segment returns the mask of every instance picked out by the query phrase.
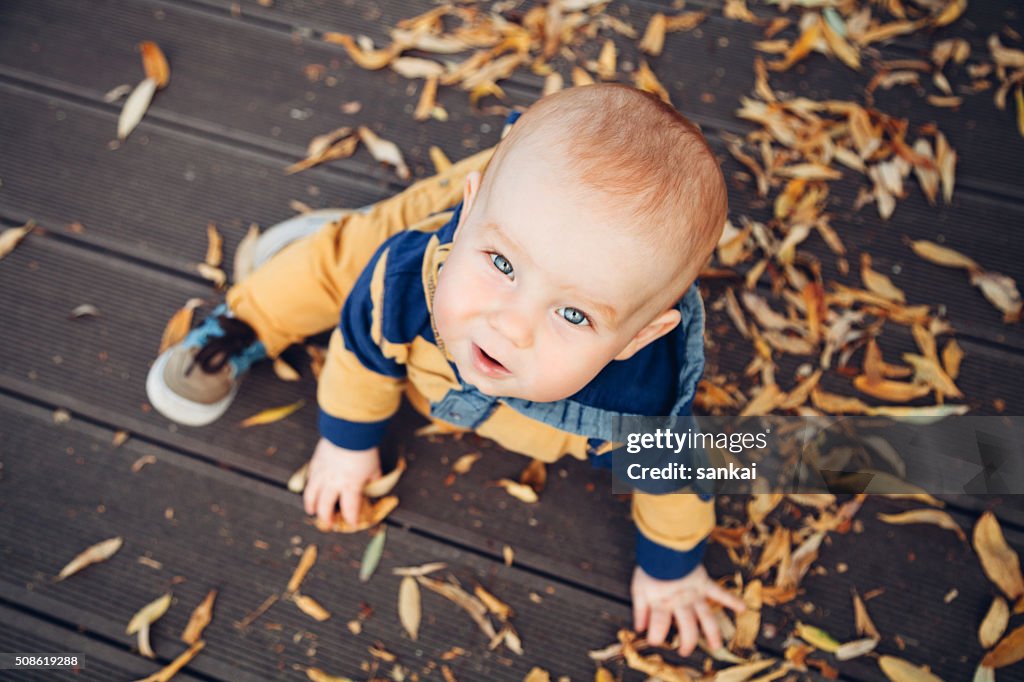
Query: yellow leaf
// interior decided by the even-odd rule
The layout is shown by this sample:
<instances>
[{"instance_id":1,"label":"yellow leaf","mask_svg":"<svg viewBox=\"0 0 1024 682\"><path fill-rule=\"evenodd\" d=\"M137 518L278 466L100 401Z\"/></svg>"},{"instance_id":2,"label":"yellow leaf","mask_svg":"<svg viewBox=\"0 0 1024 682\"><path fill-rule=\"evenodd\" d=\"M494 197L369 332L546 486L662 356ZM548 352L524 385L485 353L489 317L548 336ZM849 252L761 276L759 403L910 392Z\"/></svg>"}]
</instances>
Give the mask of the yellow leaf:
<instances>
[{"instance_id":1,"label":"yellow leaf","mask_svg":"<svg viewBox=\"0 0 1024 682\"><path fill-rule=\"evenodd\" d=\"M945 26L954 22L963 14L967 7L967 0L953 0L948 3L933 21L933 26L938 27Z\"/></svg>"},{"instance_id":2,"label":"yellow leaf","mask_svg":"<svg viewBox=\"0 0 1024 682\"><path fill-rule=\"evenodd\" d=\"M905 303L905 296L904 292L893 284L888 276L873 270L871 266L872 262L871 256L867 253L861 253L861 277L866 289L888 300L901 303Z\"/></svg>"},{"instance_id":3,"label":"yellow leaf","mask_svg":"<svg viewBox=\"0 0 1024 682\"><path fill-rule=\"evenodd\" d=\"M429 155L437 174L441 174L446 172L452 167L452 163L441 149L435 145L431 145L429 152Z\"/></svg>"},{"instance_id":4,"label":"yellow leaf","mask_svg":"<svg viewBox=\"0 0 1024 682\"><path fill-rule=\"evenodd\" d=\"M884 522L895 525L901 525L922 523L935 525L954 532L961 541L967 540L964 532L952 517L944 511L932 509L918 509L896 514L889 514L879 513L878 518Z\"/></svg>"},{"instance_id":5,"label":"yellow leaf","mask_svg":"<svg viewBox=\"0 0 1024 682\"><path fill-rule=\"evenodd\" d=\"M1020 87L1018 87L1015 94L1015 99L1017 107L1017 114L1018 130L1022 137L1024 137L1024 90Z\"/></svg>"},{"instance_id":6,"label":"yellow leaf","mask_svg":"<svg viewBox=\"0 0 1024 682\"><path fill-rule=\"evenodd\" d=\"M358 47L350 35L333 32L325 32L322 37L327 42L342 45L355 63L363 69L372 70L380 69L388 65L402 50L402 45L396 42L386 49L364 51Z\"/></svg>"},{"instance_id":7,"label":"yellow leaf","mask_svg":"<svg viewBox=\"0 0 1024 682\"><path fill-rule=\"evenodd\" d=\"M664 14L657 12L650 19L644 34L639 44L639 49L644 52L652 56L656 56L660 55L663 49L666 27L666 18Z\"/></svg>"},{"instance_id":8,"label":"yellow leaf","mask_svg":"<svg viewBox=\"0 0 1024 682\"><path fill-rule=\"evenodd\" d=\"M594 80L585 70L578 66L574 66L571 74L573 86L577 87L594 84Z\"/></svg>"},{"instance_id":9,"label":"yellow leaf","mask_svg":"<svg viewBox=\"0 0 1024 682\"><path fill-rule=\"evenodd\" d=\"M970 271L981 270L980 266L973 260L959 252L927 240L910 241L910 246L917 255L935 264L947 267L964 268Z\"/></svg>"},{"instance_id":10,"label":"yellow leaf","mask_svg":"<svg viewBox=\"0 0 1024 682\"><path fill-rule=\"evenodd\" d=\"M539 499L536 492L529 486L507 479L502 479L496 482L496 485L505 489L509 494L523 502L528 503L536 503Z\"/></svg>"},{"instance_id":11,"label":"yellow leaf","mask_svg":"<svg viewBox=\"0 0 1024 682\"><path fill-rule=\"evenodd\" d=\"M496 616L501 621L506 621L513 616L513 612L511 608L480 585L477 585L474 590L474 594L486 607L488 611Z\"/></svg>"},{"instance_id":12,"label":"yellow leaf","mask_svg":"<svg viewBox=\"0 0 1024 682\"><path fill-rule=\"evenodd\" d=\"M996 517L990 511L984 513L975 525L973 537L973 544L981 562L983 570L990 580L1006 594L1012 601L1024 595L1024 578L1021 573L1020 561L1018 555L1006 542Z\"/></svg>"},{"instance_id":13,"label":"yellow leaf","mask_svg":"<svg viewBox=\"0 0 1024 682\"><path fill-rule=\"evenodd\" d=\"M135 682L168 682L204 648L205 640L200 640L191 646L184 652L174 659L169 665L153 674Z\"/></svg>"},{"instance_id":14,"label":"yellow leaf","mask_svg":"<svg viewBox=\"0 0 1024 682\"><path fill-rule=\"evenodd\" d=\"M415 578L407 576L402 579L400 585L398 603L398 611L401 624L412 640L416 641L421 618L421 601L419 588Z\"/></svg>"},{"instance_id":15,"label":"yellow leaf","mask_svg":"<svg viewBox=\"0 0 1024 682\"><path fill-rule=\"evenodd\" d=\"M308 479L309 463L307 462L294 472L289 479L287 486L290 492L299 494L303 492Z\"/></svg>"},{"instance_id":16,"label":"yellow leaf","mask_svg":"<svg viewBox=\"0 0 1024 682\"><path fill-rule=\"evenodd\" d=\"M522 682L551 682L551 680L549 672L539 667L535 666L527 673Z\"/></svg>"},{"instance_id":17,"label":"yellow leaf","mask_svg":"<svg viewBox=\"0 0 1024 682\"><path fill-rule=\"evenodd\" d=\"M775 71L785 71L809 55L821 36L821 20L816 18L807 27L796 42L787 50L783 60L767 63L768 68Z\"/></svg>"},{"instance_id":18,"label":"yellow leaf","mask_svg":"<svg viewBox=\"0 0 1024 682\"><path fill-rule=\"evenodd\" d=\"M264 425L280 421L300 409L305 405L305 400L300 400L288 405L274 408L269 408L247 418L241 422L241 427L248 427L256 425Z\"/></svg>"},{"instance_id":19,"label":"yellow leaf","mask_svg":"<svg viewBox=\"0 0 1024 682\"><path fill-rule=\"evenodd\" d=\"M171 603L172 596L169 592L146 605L133 615L126 628L125 633L130 635L139 632L143 627L151 624L165 614Z\"/></svg>"},{"instance_id":20,"label":"yellow leaf","mask_svg":"<svg viewBox=\"0 0 1024 682\"><path fill-rule=\"evenodd\" d=\"M827 20L822 23L822 31L826 41L831 51L845 64L849 67L855 70L859 70L861 65L860 56L856 48L852 46L849 42L832 28Z\"/></svg>"},{"instance_id":21,"label":"yellow leaf","mask_svg":"<svg viewBox=\"0 0 1024 682\"><path fill-rule=\"evenodd\" d=\"M981 665L992 668L998 668L1011 665L1024 659L1024 626L1019 626L996 645L997 646L983 658Z\"/></svg>"},{"instance_id":22,"label":"yellow leaf","mask_svg":"<svg viewBox=\"0 0 1024 682\"><path fill-rule=\"evenodd\" d=\"M931 673L928 668L917 666L897 657L889 656L881 656L878 661L881 669L891 682L943 682L940 678Z\"/></svg>"},{"instance_id":23,"label":"yellow leaf","mask_svg":"<svg viewBox=\"0 0 1024 682\"><path fill-rule=\"evenodd\" d=\"M855 626L858 634L877 640L882 639L870 616L862 599L856 591L853 591L853 598L855 613Z\"/></svg>"},{"instance_id":24,"label":"yellow leaf","mask_svg":"<svg viewBox=\"0 0 1024 682\"><path fill-rule=\"evenodd\" d=\"M421 121L429 119L433 110L436 105L436 97L438 81L438 76L432 76L426 79L416 108L413 115L414 120ZM437 147L431 147L431 151L438 149ZM438 173L443 172L439 168Z\"/></svg>"},{"instance_id":25,"label":"yellow leaf","mask_svg":"<svg viewBox=\"0 0 1024 682\"><path fill-rule=\"evenodd\" d=\"M540 460L533 459L529 465L521 472L519 482L530 487L539 495L543 490L546 484L547 476L546 464Z\"/></svg>"},{"instance_id":26,"label":"yellow leaf","mask_svg":"<svg viewBox=\"0 0 1024 682\"><path fill-rule=\"evenodd\" d=\"M35 221L29 221L26 225L19 227L6 229L0 236L0 259L9 254L25 236L35 228Z\"/></svg>"},{"instance_id":27,"label":"yellow leaf","mask_svg":"<svg viewBox=\"0 0 1024 682\"><path fill-rule=\"evenodd\" d=\"M1003 322L1007 324L1012 324L1020 321L1024 303L1013 279L1002 274L991 272L973 272L970 277L972 285L979 287L986 299L1000 311L1004 313Z\"/></svg>"},{"instance_id":28,"label":"yellow leaf","mask_svg":"<svg viewBox=\"0 0 1024 682\"><path fill-rule=\"evenodd\" d=\"M167 86L170 76L169 66L165 56L162 51L156 43L149 41L144 41L138 44L142 55L144 70L147 77L154 80L157 89L161 89Z\"/></svg>"},{"instance_id":29,"label":"yellow leaf","mask_svg":"<svg viewBox=\"0 0 1024 682\"><path fill-rule=\"evenodd\" d=\"M291 382L297 381L301 378L298 372L284 360L280 357L276 357L273 362L273 370L276 376L281 380Z\"/></svg>"},{"instance_id":30,"label":"yellow leaf","mask_svg":"<svg viewBox=\"0 0 1024 682\"><path fill-rule=\"evenodd\" d=\"M212 267L216 268L220 266L222 261L222 255L223 241L214 223L208 223L207 228L208 246L205 258L205 263Z\"/></svg>"},{"instance_id":31,"label":"yellow leaf","mask_svg":"<svg viewBox=\"0 0 1024 682\"><path fill-rule=\"evenodd\" d=\"M978 639L983 649L989 649L997 643L1005 631L1009 621L1010 613L1007 603L1002 597L997 596L993 601L979 628Z\"/></svg>"},{"instance_id":32,"label":"yellow leaf","mask_svg":"<svg viewBox=\"0 0 1024 682\"><path fill-rule=\"evenodd\" d=\"M197 264L196 268L200 275L205 279L213 283L217 289L223 288L226 283L227 279L226 273L219 268L211 266L205 262Z\"/></svg>"},{"instance_id":33,"label":"yellow leaf","mask_svg":"<svg viewBox=\"0 0 1024 682\"><path fill-rule=\"evenodd\" d=\"M299 609L316 620L321 622L329 619L331 614L321 605L314 599L305 595L295 594L292 599Z\"/></svg>"},{"instance_id":34,"label":"yellow leaf","mask_svg":"<svg viewBox=\"0 0 1024 682\"><path fill-rule=\"evenodd\" d=\"M931 387L927 384L922 384L902 382L885 379L872 379L866 375L858 375L853 382L855 388L865 394L884 400L895 402L904 403L924 396L931 392Z\"/></svg>"},{"instance_id":35,"label":"yellow leaf","mask_svg":"<svg viewBox=\"0 0 1024 682\"><path fill-rule=\"evenodd\" d=\"M400 456L394 469L387 474L375 480L368 483L364 486L363 493L368 497L382 497L390 493L405 470L407 465L404 457Z\"/></svg>"},{"instance_id":36,"label":"yellow leaf","mask_svg":"<svg viewBox=\"0 0 1024 682\"><path fill-rule=\"evenodd\" d=\"M431 78L435 79L439 78L445 71L444 66L435 61L427 59L408 57L402 57L392 61L390 64L391 69L403 76L410 79L421 78Z\"/></svg>"},{"instance_id":37,"label":"yellow leaf","mask_svg":"<svg viewBox=\"0 0 1024 682\"><path fill-rule=\"evenodd\" d=\"M832 653L836 651L840 645L829 633L817 627L804 624L798 621L795 627L795 634L799 637L818 649L827 653Z\"/></svg>"},{"instance_id":38,"label":"yellow leaf","mask_svg":"<svg viewBox=\"0 0 1024 682\"><path fill-rule=\"evenodd\" d=\"M59 581L63 580L91 564L107 560L121 548L124 540L120 537L116 537L98 543L91 546L79 554L62 569L55 580Z\"/></svg>"},{"instance_id":39,"label":"yellow leaf","mask_svg":"<svg viewBox=\"0 0 1024 682\"><path fill-rule=\"evenodd\" d=\"M314 667L312 668L306 668L306 674L308 679L312 682L353 682L351 678L343 676L337 676L331 675L320 669Z\"/></svg>"},{"instance_id":40,"label":"yellow leaf","mask_svg":"<svg viewBox=\"0 0 1024 682\"><path fill-rule=\"evenodd\" d=\"M599 77L603 80L614 80L616 76L616 63L617 53L615 45L611 39L607 39L604 44L599 55L597 72Z\"/></svg>"},{"instance_id":41,"label":"yellow leaf","mask_svg":"<svg viewBox=\"0 0 1024 682\"><path fill-rule=\"evenodd\" d=\"M182 641L187 644L196 644L200 639L203 631L208 624L212 621L213 605L217 595L217 590L214 589L209 591L205 598L194 610L182 635Z\"/></svg>"},{"instance_id":42,"label":"yellow leaf","mask_svg":"<svg viewBox=\"0 0 1024 682\"><path fill-rule=\"evenodd\" d=\"M360 508L359 522L353 526L349 525L339 513L332 523L322 524L318 516L315 524L318 530L345 533L353 533L368 529L378 524L398 506L399 500L397 496L391 495L369 504L364 500Z\"/></svg>"},{"instance_id":43,"label":"yellow leaf","mask_svg":"<svg viewBox=\"0 0 1024 682\"><path fill-rule=\"evenodd\" d=\"M452 471L457 474L462 475L467 474L477 460L481 459L482 455L479 453L471 453L460 456L452 466Z\"/></svg>"},{"instance_id":44,"label":"yellow leaf","mask_svg":"<svg viewBox=\"0 0 1024 682\"><path fill-rule=\"evenodd\" d=\"M668 93L654 74L645 60L641 60L640 66L635 73L634 78L635 86L639 89L656 95L662 99L666 104L672 105L670 98Z\"/></svg>"},{"instance_id":45,"label":"yellow leaf","mask_svg":"<svg viewBox=\"0 0 1024 682\"><path fill-rule=\"evenodd\" d=\"M286 593L296 593L300 588L303 580L316 561L318 554L318 547L314 544L310 544L304 550L299 562L296 567L286 587Z\"/></svg>"},{"instance_id":46,"label":"yellow leaf","mask_svg":"<svg viewBox=\"0 0 1024 682\"><path fill-rule=\"evenodd\" d=\"M398 177L404 180L409 179L411 174L398 147L392 142L382 139L365 126L358 127L359 137L369 150L374 159L395 166Z\"/></svg>"}]
</instances>

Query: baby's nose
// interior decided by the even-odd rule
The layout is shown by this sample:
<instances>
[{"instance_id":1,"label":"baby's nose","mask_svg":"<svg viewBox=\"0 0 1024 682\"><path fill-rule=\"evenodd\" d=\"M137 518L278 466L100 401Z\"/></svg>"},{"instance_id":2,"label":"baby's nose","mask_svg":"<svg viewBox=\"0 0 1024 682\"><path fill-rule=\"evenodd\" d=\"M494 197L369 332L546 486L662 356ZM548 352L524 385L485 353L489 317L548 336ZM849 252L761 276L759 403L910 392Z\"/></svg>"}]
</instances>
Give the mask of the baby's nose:
<instances>
[{"instance_id":1,"label":"baby's nose","mask_svg":"<svg viewBox=\"0 0 1024 682\"><path fill-rule=\"evenodd\" d=\"M489 323L496 331L513 344L517 348L525 348L531 346L533 339L533 324L529 314L510 306L489 313Z\"/></svg>"}]
</instances>

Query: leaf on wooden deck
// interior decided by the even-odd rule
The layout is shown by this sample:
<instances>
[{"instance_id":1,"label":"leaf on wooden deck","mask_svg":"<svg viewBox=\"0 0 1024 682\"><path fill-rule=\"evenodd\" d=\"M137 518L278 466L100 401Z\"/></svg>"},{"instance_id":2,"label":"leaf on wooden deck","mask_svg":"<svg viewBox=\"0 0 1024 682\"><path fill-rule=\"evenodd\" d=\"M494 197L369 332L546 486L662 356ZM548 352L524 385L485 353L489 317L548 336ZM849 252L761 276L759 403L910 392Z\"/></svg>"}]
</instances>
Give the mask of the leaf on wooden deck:
<instances>
[{"instance_id":1,"label":"leaf on wooden deck","mask_svg":"<svg viewBox=\"0 0 1024 682\"><path fill-rule=\"evenodd\" d=\"M144 78L133 90L126 100L122 108L117 125L117 138L123 142L137 126L144 116L151 102L157 88L157 81L152 78Z\"/></svg>"},{"instance_id":2,"label":"leaf on wooden deck","mask_svg":"<svg viewBox=\"0 0 1024 682\"><path fill-rule=\"evenodd\" d=\"M243 420L240 424L243 428L259 425L264 425L273 423L284 419L300 409L305 405L305 400L300 400L284 406L266 409Z\"/></svg>"},{"instance_id":3,"label":"leaf on wooden deck","mask_svg":"<svg viewBox=\"0 0 1024 682\"><path fill-rule=\"evenodd\" d=\"M61 581L92 564L108 560L123 546L123 538L119 536L94 544L76 556L63 568L54 581Z\"/></svg>"}]
</instances>

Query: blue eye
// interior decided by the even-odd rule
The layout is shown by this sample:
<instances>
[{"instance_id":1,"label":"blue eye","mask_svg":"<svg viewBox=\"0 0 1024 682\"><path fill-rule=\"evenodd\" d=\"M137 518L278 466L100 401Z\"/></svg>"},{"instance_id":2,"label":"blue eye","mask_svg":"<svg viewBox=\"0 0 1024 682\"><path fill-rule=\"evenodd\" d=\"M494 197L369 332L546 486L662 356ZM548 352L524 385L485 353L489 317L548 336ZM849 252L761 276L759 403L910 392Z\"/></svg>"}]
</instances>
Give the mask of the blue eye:
<instances>
[{"instance_id":1,"label":"blue eye","mask_svg":"<svg viewBox=\"0 0 1024 682\"><path fill-rule=\"evenodd\" d=\"M494 253L490 255L492 262L497 270L510 277L513 275L513 268L510 262L504 257L498 254Z\"/></svg>"},{"instance_id":2,"label":"blue eye","mask_svg":"<svg viewBox=\"0 0 1024 682\"><path fill-rule=\"evenodd\" d=\"M571 324L578 326L585 326L590 324L586 315L578 309L569 307L558 308L562 317Z\"/></svg>"}]
</instances>

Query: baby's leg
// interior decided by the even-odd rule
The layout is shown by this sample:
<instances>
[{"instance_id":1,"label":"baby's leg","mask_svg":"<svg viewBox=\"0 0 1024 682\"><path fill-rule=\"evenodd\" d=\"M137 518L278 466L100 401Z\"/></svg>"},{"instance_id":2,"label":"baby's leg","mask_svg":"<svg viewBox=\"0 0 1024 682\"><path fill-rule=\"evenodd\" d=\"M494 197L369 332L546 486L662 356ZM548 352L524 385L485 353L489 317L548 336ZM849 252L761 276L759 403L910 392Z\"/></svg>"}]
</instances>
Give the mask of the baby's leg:
<instances>
[{"instance_id":1,"label":"baby's leg","mask_svg":"<svg viewBox=\"0 0 1024 682\"><path fill-rule=\"evenodd\" d=\"M444 172L418 182L397 195L372 205L366 213L355 212L329 223L317 232L288 246L228 292L227 302L234 315L251 326L272 358L292 344L336 326L341 308L348 293L366 264L380 245L394 234L454 205L461 200L466 175L473 170L482 170L493 151L493 147L461 161Z\"/></svg>"}]
</instances>

